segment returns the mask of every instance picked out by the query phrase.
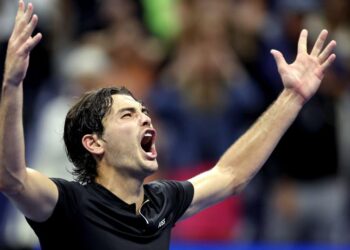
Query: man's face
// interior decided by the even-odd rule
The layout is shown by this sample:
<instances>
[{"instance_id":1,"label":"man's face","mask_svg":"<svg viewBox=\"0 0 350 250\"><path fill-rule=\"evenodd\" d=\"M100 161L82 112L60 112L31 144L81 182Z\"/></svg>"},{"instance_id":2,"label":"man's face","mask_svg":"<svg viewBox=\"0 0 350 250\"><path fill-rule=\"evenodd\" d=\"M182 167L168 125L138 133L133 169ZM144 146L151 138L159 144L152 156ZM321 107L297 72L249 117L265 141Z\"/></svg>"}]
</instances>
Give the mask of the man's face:
<instances>
[{"instance_id":1,"label":"man's face","mask_svg":"<svg viewBox=\"0 0 350 250\"><path fill-rule=\"evenodd\" d=\"M109 113L108 112L103 120L104 129L103 138L105 142L104 149L105 149L104 158L107 164L114 167L123 174L128 175L134 175L141 178L145 177L155 172L158 168L158 164L156 159L157 155L155 144L156 131L153 128L147 109L140 103L136 101L130 96L117 94L118 95L113 95L113 104Z\"/></svg>"}]
</instances>

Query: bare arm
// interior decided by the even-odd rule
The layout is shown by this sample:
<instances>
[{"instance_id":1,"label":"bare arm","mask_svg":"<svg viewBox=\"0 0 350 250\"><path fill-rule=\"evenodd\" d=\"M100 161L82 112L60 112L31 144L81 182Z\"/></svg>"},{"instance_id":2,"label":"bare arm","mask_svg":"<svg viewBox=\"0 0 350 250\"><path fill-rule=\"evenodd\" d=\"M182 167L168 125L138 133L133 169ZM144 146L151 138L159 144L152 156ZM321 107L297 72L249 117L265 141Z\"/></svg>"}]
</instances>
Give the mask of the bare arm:
<instances>
[{"instance_id":1,"label":"bare arm","mask_svg":"<svg viewBox=\"0 0 350 250\"><path fill-rule=\"evenodd\" d=\"M333 40L322 50L325 39L326 40L328 32L323 30L320 34L310 54L307 53L307 31L303 30L299 38L297 59L289 66L285 61L282 54L275 50L271 51L277 63L277 66L284 85L284 89L277 99L270 107L244 135L225 152L216 165L212 169L197 176L189 180L194 186L194 197L192 202L184 217L190 216L209 206L221 201L228 197L241 191L259 170L270 155L283 135L295 119L304 104L312 97L319 87L324 75L324 71L331 65L335 58L335 56L332 52L336 44Z\"/></svg>"},{"instance_id":2,"label":"bare arm","mask_svg":"<svg viewBox=\"0 0 350 250\"><path fill-rule=\"evenodd\" d=\"M38 43L41 39L42 35L39 33L32 37L32 33L37 24L38 18L33 12L33 8L32 4L28 4L27 8L22 0L20 0L14 28L11 36L9 40L5 64L5 68L0 109L0 190L23 212L25 216L37 221L42 221L48 218L52 212L58 198L58 191L56 185L47 177L33 170L26 167L22 114L23 106L23 83L29 64L29 56L31 51Z\"/></svg>"}]
</instances>

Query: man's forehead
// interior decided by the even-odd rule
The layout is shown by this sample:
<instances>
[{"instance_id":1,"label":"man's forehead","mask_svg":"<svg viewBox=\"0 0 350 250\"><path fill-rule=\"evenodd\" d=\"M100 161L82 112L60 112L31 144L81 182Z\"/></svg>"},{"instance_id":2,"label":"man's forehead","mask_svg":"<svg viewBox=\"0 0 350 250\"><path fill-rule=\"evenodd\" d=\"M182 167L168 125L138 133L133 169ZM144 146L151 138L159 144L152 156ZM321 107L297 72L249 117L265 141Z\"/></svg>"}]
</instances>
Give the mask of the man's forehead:
<instances>
[{"instance_id":1,"label":"man's forehead","mask_svg":"<svg viewBox=\"0 0 350 250\"><path fill-rule=\"evenodd\" d=\"M113 107L114 111L119 112L117 111L126 107L128 107L141 108L145 106L140 102L134 99L132 96L128 95L120 94L115 94L117 95L113 95Z\"/></svg>"}]
</instances>

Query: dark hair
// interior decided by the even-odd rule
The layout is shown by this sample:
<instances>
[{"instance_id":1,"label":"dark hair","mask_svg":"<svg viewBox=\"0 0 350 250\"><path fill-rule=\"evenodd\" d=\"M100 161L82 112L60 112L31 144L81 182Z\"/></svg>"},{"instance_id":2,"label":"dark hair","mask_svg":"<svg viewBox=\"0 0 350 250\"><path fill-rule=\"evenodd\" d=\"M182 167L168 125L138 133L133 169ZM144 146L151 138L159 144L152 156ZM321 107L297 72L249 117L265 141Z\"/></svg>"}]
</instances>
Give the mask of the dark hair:
<instances>
[{"instance_id":1,"label":"dark hair","mask_svg":"<svg viewBox=\"0 0 350 250\"><path fill-rule=\"evenodd\" d=\"M96 161L91 153L85 149L82 143L83 135L95 133L99 136L102 136L104 129L102 122L103 118L110 110L113 103L112 95L119 94L128 95L132 97L136 100L132 93L126 87L110 87L108 88L103 88L85 93L72 108L68 111L65 121L63 138L65 143L66 151L69 160L74 164L74 168L72 172L76 180L82 183L86 183L93 182L97 175Z\"/></svg>"}]
</instances>

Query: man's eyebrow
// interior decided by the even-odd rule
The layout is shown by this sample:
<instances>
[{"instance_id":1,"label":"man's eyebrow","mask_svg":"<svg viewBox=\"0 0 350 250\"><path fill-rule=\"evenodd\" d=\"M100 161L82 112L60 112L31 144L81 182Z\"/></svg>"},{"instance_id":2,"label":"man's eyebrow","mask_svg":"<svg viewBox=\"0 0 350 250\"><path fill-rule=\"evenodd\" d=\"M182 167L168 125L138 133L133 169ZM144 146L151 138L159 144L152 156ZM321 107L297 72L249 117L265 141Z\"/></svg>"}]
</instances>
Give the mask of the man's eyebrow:
<instances>
[{"instance_id":1,"label":"man's eyebrow","mask_svg":"<svg viewBox=\"0 0 350 250\"><path fill-rule=\"evenodd\" d=\"M137 111L137 108L133 107L125 107L120 109L116 112L118 113L122 113L126 111L135 112ZM147 107L143 106L142 105L141 110L142 112L146 112L149 113L149 109Z\"/></svg>"},{"instance_id":2,"label":"man's eyebrow","mask_svg":"<svg viewBox=\"0 0 350 250\"><path fill-rule=\"evenodd\" d=\"M117 111L117 113L122 113L126 111L135 112L136 110L136 108L134 107L124 107L126 108L122 108Z\"/></svg>"}]
</instances>

